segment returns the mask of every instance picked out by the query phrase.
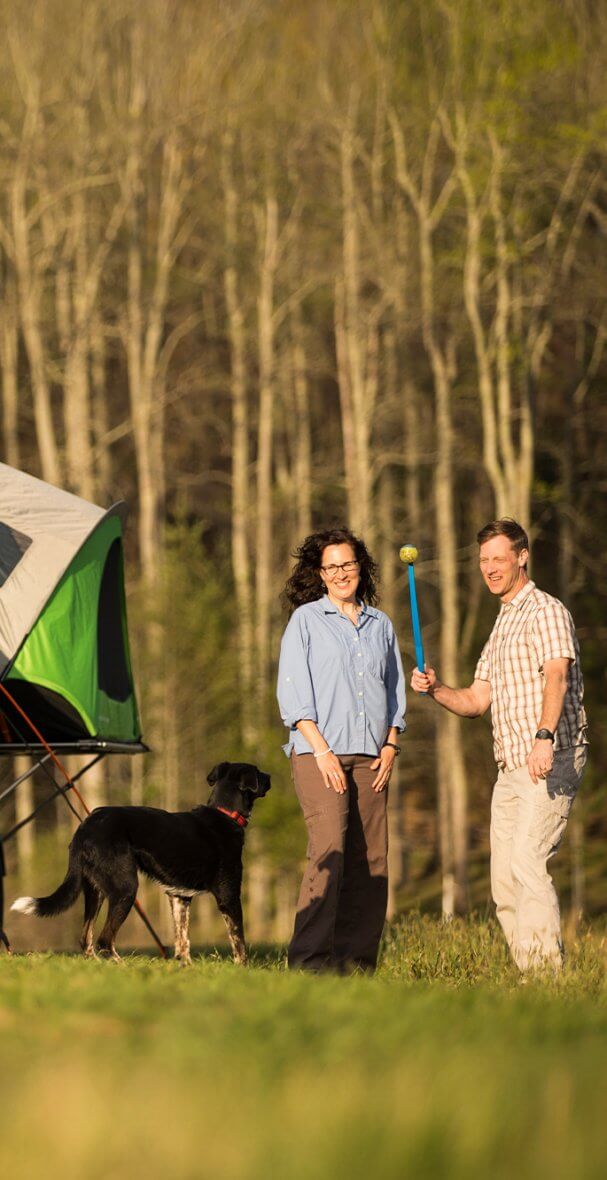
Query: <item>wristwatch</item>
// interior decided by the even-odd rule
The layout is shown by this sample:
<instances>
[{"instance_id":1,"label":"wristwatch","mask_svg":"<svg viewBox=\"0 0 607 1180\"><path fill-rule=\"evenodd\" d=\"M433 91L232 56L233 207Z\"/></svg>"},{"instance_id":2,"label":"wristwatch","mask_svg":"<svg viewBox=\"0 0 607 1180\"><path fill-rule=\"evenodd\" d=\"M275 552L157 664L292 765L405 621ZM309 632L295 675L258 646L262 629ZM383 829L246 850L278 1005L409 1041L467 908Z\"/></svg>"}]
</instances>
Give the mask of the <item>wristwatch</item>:
<instances>
[{"instance_id":1,"label":"wristwatch","mask_svg":"<svg viewBox=\"0 0 607 1180\"><path fill-rule=\"evenodd\" d=\"M535 740L548 740L554 743L555 737L553 732L546 728L540 728L535 735Z\"/></svg>"},{"instance_id":2,"label":"wristwatch","mask_svg":"<svg viewBox=\"0 0 607 1180\"><path fill-rule=\"evenodd\" d=\"M389 741L385 741L382 748L385 747L390 747L396 752L396 756L400 755L401 750L400 746L395 743Z\"/></svg>"}]
</instances>

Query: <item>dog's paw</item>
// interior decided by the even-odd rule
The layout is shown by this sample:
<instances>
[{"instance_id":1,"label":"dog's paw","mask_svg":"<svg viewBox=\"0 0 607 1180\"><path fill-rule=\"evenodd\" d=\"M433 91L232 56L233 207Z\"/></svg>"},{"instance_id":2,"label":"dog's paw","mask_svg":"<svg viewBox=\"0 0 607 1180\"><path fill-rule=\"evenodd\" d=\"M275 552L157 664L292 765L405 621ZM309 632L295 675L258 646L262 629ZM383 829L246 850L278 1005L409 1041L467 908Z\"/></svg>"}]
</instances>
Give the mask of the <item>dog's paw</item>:
<instances>
[{"instance_id":1,"label":"dog's paw","mask_svg":"<svg viewBox=\"0 0 607 1180\"><path fill-rule=\"evenodd\" d=\"M11 911L27 915L36 914L37 910L37 899L30 897L21 897L14 901L11 907Z\"/></svg>"}]
</instances>

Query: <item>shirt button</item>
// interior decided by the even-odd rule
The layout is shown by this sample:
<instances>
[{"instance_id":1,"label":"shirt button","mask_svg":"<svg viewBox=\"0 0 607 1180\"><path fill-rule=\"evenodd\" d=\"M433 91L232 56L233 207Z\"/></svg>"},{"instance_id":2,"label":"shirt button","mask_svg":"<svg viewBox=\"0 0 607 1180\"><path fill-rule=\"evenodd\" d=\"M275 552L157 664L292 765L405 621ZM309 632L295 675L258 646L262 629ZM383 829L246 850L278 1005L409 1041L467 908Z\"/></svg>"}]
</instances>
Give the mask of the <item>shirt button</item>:
<instances>
[{"instance_id":1,"label":"shirt button","mask_svg":"<svg viewBox=\"0 0 607 1180\"><path fill-rule=\"evenodd\" d=\"M358 715L362 717L364 714L365 713L361 710Z\"/></svg>"},{"instance_id":2,"label":"shirt button","mask_svg":"<svg viewBox=\"0 0 607 1180\"><path fill-rule=\"evenodd\" d=\"M363 676L363 672L361 670L358 674L359 677L362 677Z\"/></svg>"},{"instance_id":3,"label":"shirt button","mask_svg":"<svg viewBox=\"0 0 607 1180\"><path fill-rule=\"evenodd\" d=\"M364 693L360 692L358 694L359 697L362 697Z\"/></svg>"}]
</instances>

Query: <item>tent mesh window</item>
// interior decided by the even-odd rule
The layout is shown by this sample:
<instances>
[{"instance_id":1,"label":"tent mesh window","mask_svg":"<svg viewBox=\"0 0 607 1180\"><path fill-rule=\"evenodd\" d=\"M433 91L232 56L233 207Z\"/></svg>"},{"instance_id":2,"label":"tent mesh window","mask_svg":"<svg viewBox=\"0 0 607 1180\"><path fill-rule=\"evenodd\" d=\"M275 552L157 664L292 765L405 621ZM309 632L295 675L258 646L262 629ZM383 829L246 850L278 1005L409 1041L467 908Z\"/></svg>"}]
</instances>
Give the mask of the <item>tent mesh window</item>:
<instances>
[{"instance_id":1,"label":"tent mesh window","mask_svg":"<svg viewBox=\"0 0 607 1180\"><path fill-rule=\"evenodd\" d=\"M0 522L0 587L4 584L17 565L33 541L30 538L3 522Z\"/></svg>"},{"instance_id":2,"label":"tent mesh window","mask_svg":"<svg viewBox=\"0 0 607 1180\"><path fill-rule=\"evenodd\" d=\"M128 700L131 694L130 673L126 656L123 625L123 606L121 590L122 582L122 563L121 542L117 537L108 550L100 586L98 612L97 642L98 646L98 687L113 700L121 702Z\"/></svg>"}]
</instances>

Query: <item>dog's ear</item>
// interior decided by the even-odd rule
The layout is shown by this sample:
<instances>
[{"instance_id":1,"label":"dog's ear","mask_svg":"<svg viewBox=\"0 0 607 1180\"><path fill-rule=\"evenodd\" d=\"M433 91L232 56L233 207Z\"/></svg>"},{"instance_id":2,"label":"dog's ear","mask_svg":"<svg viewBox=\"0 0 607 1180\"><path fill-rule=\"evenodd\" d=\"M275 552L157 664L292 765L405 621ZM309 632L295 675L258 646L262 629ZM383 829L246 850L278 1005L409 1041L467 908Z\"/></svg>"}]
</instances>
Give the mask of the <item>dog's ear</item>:
<instances>
[{"instance_id":1,"label":"dog's ear","mask_svg":"<svg viewBox=\"0 0 607 1180\"><path fill-rule=\"evenodd\" d=\"M263 797L269 791L271 784L270 776L260 771L254 765L247 768L244 781L239 784L239 788L242 792L247 791L253 794L257 797Z\"/></svg>"},{"instance_id":2,"label":"dog's ear","mask_svg":"<svg viewBox=\"0 0 607 1180\"><path fill-rule=\"evenodd\" d=\"M224 776L230 764L227 762L221 762L212 769L207 776L207 781L209 785L213 785Z\"/></svg>"}]
</instances>

